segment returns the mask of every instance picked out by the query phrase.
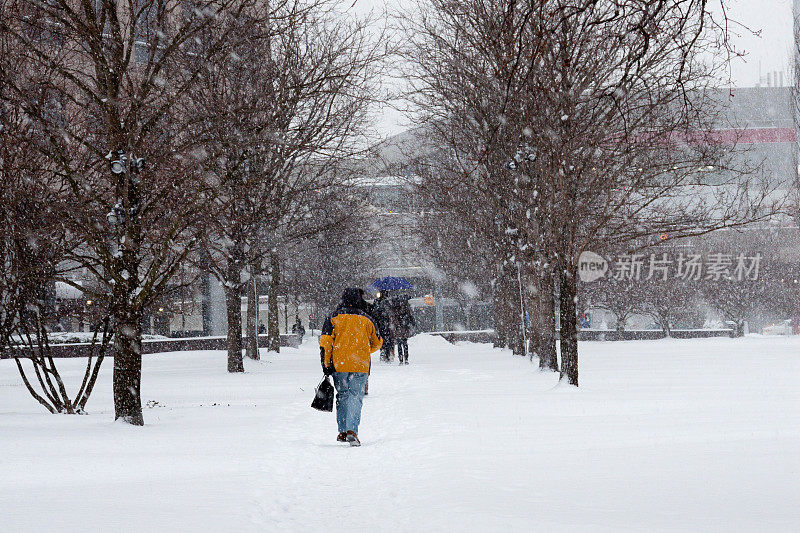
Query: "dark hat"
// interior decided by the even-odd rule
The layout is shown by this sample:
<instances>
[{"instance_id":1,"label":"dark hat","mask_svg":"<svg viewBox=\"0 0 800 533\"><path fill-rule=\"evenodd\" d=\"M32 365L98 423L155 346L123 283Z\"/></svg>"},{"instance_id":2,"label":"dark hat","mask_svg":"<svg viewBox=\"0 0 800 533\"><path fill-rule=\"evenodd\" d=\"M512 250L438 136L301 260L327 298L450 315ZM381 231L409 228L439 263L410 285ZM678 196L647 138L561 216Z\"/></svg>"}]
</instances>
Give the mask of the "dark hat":
<instances>
[{"instance_id":1,"label":"dark hat","mask_svg":"<svg viewBox=\"0 0 800 533\"><path fill-rule=\"evenodd\" d=\"M346 288L343 292L341 300L344 305L352 306L355 307L359 305L361 301L363 301L362 295L363 291L358 288Z\"/></svg>"}]
</instances>

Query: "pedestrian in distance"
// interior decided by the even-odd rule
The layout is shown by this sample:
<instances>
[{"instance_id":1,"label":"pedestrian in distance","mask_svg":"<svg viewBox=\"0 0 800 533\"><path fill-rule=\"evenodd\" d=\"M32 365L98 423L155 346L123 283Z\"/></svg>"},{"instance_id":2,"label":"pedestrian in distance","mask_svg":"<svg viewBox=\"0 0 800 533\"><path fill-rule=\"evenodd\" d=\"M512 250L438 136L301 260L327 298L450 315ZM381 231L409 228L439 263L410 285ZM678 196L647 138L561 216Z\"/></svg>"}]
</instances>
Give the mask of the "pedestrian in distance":
<instances>
[{"instance_id":1,"label":"pedestrian in distance","mask_svg":"<svg viewBox=\"0 0 800 533\"><path fill-rule=\"evenodd\" d=\"M292 333L298 336L299 341L302 342L305 333L305 329L298 315L296 315L296 320L291 329Z\"/></svg>"},{"instance_id":2,"label":"pedestrian in distance","mask_svg":"<svg viewBox=\"0 0 800 533\"><path fill-rule=\"evenodd\" d=\"M383 344L381 350L381 362L391 362L394 358L394 349L393 322L391 304L390 299L384 290L384 292L379 292L373 306L374 314L378 324L380 334L383 340Z\"/></svg>"},{"instance_id":3,"label":"pedestrian in distance","mask_svg":"<svg viewBox=\"0 0 800 533\"><path fill-rule=\"evenodd\" d=\"M352 446L360 446L358 432L365 388L371 365L371 354L381 348L382 342L377 325L367 311L367 304L362 297L363 291L357 288L346 288L343 293L340 303L335 310L324 322L320 338L320 356L324 375L332 375L336 392L336 416L338 429L337 442L347 442Z\"/></svg>"},{"instance_id":4,"label":"pedestrian in distance","mask_svg":"<svg viewBox=\"0 0 800 533\"><path fill-rule=\"evenodd\" d=\"M392 313L394 340L396 344L399 363L401 365L408 365L408 339L412 334L412 329L416 324L409 302L409 295L400 295L392 299Z\"/></svg>"}]
</instances>

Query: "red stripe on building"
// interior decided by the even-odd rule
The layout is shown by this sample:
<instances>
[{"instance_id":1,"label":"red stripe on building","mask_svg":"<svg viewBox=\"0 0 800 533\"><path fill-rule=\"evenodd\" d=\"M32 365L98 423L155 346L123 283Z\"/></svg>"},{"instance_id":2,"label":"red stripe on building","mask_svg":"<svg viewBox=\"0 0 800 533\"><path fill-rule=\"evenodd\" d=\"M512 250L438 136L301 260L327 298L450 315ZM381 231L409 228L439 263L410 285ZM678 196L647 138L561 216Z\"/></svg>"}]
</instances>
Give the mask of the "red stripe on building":
<instances>
[{"instance_id":1,"label":"red stripe on building","mask_svg":"<svg viewBox=\"0 0 800 533\"><path fill-rule=\"evenodd\" d=\"M642 132L633 135L632 139L638 142L653 142L657 143L702 145L707 144L777 144L796 143L798 139L797 131L793 128L749 128L743 129L696 130L689 133L671 132L663 134Z\"/></svg>"},{"instance_id":2,"label":"red stripe on building","mask_svg":"<svg viewBox=\"0 0 800 533\"><path fill-rule=\"evenodd\" d=\"M793 143L797 141L797 131L793 128L750 128L746 129L737 129L715 130L708 132L709 140L724 144L760 144L783 143Z\"/></svg>"}]
</instances>

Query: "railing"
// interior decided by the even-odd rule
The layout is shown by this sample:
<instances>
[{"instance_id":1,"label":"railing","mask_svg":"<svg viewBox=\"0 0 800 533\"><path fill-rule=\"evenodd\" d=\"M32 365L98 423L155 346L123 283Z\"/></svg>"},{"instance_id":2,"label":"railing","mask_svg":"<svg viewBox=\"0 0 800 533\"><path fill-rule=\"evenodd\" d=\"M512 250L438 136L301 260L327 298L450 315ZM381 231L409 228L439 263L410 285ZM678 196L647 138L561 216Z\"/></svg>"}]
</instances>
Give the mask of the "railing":
<instances>
[{"instance_id":1,"label":"railing","mask_svg":"<svg viewBox=\"0 0 800 533\"><path fill-rule=\"evenodd\" d=\"M227 336L214 336L212 337L198 337L171 339L142 340L142 350L143 354L159 353L177 351L216 350L227 350ZM91 343L68 343L64 344L50 344L50 352L54 358L69 358L88 357L90 351ZM299 338L293 334L281 334L280 339L280 347L299 347ZM22 347L0 354L0 359L10 359L16 357L25 357L26 348ZM267 347L267 334L258 335L259 348ZM106 356L113 356L113 349L109 349Z\"/></svg>"},{"instance_id":2,"label":"railing","mask_svg":"<svg viewBox=\"0 0 800 533\"><path fill-rule=\"evenodd\" d=\"M625 330L621 331L613 330L584 329L579 331L578 336L579 340L585 341L592 340L607 341L630 340L653 340L662 339L667 337L663 330L658 329L646 330ZM670 338L682 339L701 338L724 337L734 337L736 332L732 329L722 328L709 328L707 329L674 329L670 331Z\"/></svg>"},{"instance_id":3,"label":"railing","mask_svg":"<svg viewBox=\"0 0 800 533\"><path fill-rule=\"evenodd\" d=\"M440 336L444 338L451 343L462 341L481 343L490 343L494 342L496 335L494 330L490 329L486 330L450 331L428 332L428 334Z\"/></svg>"},{"instance_id":4,"label":"railing","mask_svg":"<svg viewBox=\"0 0 800 533\"><path fill-rule=\"evenodd\" d=\"M600 341L637 340L654 340L666 338L665 333L661 330L625 330L621 331L613 330L582 329L578 333L578 340L583 341ZM481 343L490 343L495 341L496 335L494 330L479 330L475 331L451 331L429 332L429 334L441 336L452 343L462 341ZM673 329L670 333L670 338L682 339L723 337L734 337L736 332L732 329L720 328L710 328L706 329Z\"/></svg>"}]
</instances>

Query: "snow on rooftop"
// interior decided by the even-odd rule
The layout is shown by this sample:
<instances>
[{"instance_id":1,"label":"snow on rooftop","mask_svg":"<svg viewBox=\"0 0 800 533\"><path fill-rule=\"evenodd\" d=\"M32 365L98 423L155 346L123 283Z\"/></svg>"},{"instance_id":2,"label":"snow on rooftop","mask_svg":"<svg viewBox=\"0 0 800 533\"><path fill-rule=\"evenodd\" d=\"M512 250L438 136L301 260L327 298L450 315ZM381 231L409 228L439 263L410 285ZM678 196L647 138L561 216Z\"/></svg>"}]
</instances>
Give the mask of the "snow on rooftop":
<instances>
[{"instance_id":1,"label":"snow on rooftop","mask_svg":"<svg viewBox=\"0 0 800 533\"><path fill-rule=\"evenodd\" d=\"M54 283L55 285L56 298L64 300L76 299L80 299L84 296L82 291L74 286L64 282L58 281Z\"/></svg>"},{"instance_id":2,"label":"snow on rooftop","mask_svg":"<svg viewBox=\"0 0 800 533\"><path fill-rule=\"evenodd\" d=\"M407 187L412 186L420 182L420 177L416 175L407 176L391 175L377 175L379 176L374 176L354 178L350 181L353 185L361 187Z\"/></svg>"}]
</instances>

